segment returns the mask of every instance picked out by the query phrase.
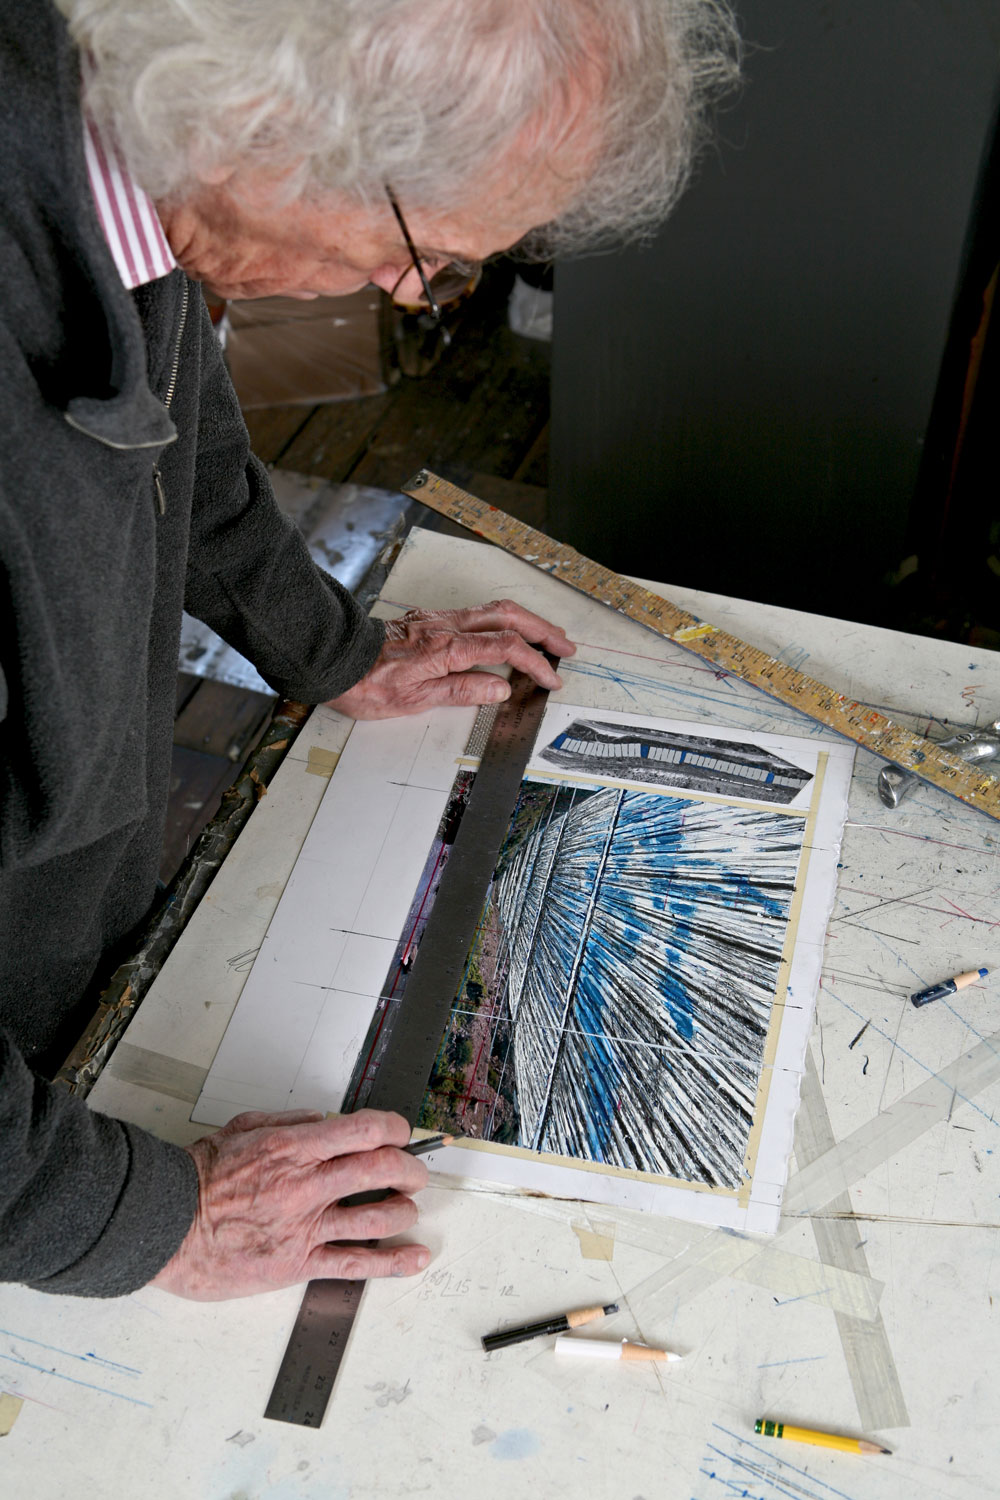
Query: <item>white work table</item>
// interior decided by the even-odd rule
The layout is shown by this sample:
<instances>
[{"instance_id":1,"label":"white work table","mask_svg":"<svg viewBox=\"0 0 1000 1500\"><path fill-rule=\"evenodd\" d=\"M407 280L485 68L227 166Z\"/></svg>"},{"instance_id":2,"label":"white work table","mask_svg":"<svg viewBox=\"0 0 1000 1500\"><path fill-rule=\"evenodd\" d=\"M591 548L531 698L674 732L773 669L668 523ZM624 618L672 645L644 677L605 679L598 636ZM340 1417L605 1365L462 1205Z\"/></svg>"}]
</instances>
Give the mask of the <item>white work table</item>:
<instances>
[{"instance_id":1,"label":"white work table","mask_svg":"<svg viewBox=\"0 0 1000 1500\"><path fill-rule=\"evenodd\" d=\"M420 1277L371 1284L321 1430L267 1422L261 1416L301 1297L300 1287L232 1304L189 1304L149 1288L112 1302L47 1297L14 1287L0 1290L0 1388L24 1399L0 1448L0 1493L14 1500L179 1500L371 1500L422 1494L589 1496L620 1500L778 1500L880 1500L884 1497L973 1500L1000 1493L997 1391L1000 1386L1000 977L918 1010L909 992L973 966L1000 969L1000 825L923 785L894 812L876 799L877 759L859 749L781 1230L765 1239L587 1204L526 1197L441 1177L422 1195L420 1232L435 1258ZM188 1118L351 725L323 708L311 716L95 1087L90 1104L183 1144L206 1132ZM493 548L415 532L385 588L385 614L417 605L446 608L506 595L568 626L581 650L562 666L567 702L808 735L809 722ZM1000 715L1000 655L663 585L674 602L934 738ZM479 1337L502 1325L616 1300L623 1310L600 1336L642 1338L685 1355L670 1367L556 1359L546 1338L484 1356ZM756 1416L882 1439L894 1456L862 1458L753 1436Z\"/></svg>"}]
</instances>

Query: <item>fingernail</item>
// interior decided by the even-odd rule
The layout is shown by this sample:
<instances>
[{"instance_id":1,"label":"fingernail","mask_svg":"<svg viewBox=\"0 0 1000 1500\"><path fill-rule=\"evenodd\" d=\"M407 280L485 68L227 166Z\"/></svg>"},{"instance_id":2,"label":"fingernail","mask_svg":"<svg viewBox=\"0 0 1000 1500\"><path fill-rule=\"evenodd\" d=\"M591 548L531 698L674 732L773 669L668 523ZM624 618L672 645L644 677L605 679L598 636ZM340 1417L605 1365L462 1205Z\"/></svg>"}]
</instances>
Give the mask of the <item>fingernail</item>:
<instances>
[{"instance_id":1,"label":"fingernail","mask_svg":"<svg viewBox=\"0 0 1000 1500\"><path fill-rule=\"evenodd\" d=\"M505 699L509 697L510 690L508 683L498 678L494 683L489 684L488 689L488 701Z\"/></svg>"},{"instance_id":2,"label":"fingernail","mask_svg":"<svg viewBox=\"0 0 1000 1500\"><path fill-rule=\"evenodd\" d=\"M425 1268L429 1264L431 1257L429 1250L424 1249L419 1252L417 1259L417 1267L421 1270Z\"/></svg>"}]
</instances>

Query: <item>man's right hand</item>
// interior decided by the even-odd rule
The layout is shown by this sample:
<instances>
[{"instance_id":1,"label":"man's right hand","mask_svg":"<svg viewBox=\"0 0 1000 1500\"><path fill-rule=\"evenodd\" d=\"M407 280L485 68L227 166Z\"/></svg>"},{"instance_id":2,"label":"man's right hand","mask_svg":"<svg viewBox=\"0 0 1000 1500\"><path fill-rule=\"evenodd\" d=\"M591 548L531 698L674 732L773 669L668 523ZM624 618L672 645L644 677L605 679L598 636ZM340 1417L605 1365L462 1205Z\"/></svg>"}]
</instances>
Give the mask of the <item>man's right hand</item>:
<instances>
[{"instance_id":1,"label":"man's right hand","mask_svg":"<svg viewBox=\"0 0 1000 1500\"><path fill-rule=\"evenodd\" d=\"M200 1188L197 1215L181 1247L150 1283L175 1294L197 1300L218 1300L250 1295L315 1278L362 1279L415 1274L428 1264L431 1252L417 1244L370 1248L351 1242L385 1238L410 1229L418 1215L410 1195L426 1185L428 1173L424 1162L398 1149L408 1143L411 1128L400 1115L362 1109L354 1114L329 1118L312 1111L241 1114L219 1131L187 1147L198 1169ZM378 1203L343 1207L339 1201L361 1191L390 1189L390 1196Z\"/></svg>"}]
</instances>

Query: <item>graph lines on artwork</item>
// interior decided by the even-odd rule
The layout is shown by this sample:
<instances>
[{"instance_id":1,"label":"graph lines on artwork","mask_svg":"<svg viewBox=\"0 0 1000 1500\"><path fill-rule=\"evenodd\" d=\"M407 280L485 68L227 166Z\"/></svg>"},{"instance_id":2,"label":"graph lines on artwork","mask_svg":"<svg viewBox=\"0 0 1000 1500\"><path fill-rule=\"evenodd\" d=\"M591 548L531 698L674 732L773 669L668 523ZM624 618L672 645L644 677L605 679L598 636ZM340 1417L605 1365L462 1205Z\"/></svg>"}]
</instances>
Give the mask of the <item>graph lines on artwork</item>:
<instances>
[{"instance_id":1,"label":"graph lines on artwork","mask_svg":"<svg viewBox=\"0 0 1000 1500\"><path fill-rule=\"evenodd\" d=\"M712 802L639 789L586 787L527 780L522 787L462 984L432 1075L420 1123L537 1152L734 1191L743 1184L772 1009L783 988L782 960L803 845L804 814Z\"/></svg>"}]
</instances>

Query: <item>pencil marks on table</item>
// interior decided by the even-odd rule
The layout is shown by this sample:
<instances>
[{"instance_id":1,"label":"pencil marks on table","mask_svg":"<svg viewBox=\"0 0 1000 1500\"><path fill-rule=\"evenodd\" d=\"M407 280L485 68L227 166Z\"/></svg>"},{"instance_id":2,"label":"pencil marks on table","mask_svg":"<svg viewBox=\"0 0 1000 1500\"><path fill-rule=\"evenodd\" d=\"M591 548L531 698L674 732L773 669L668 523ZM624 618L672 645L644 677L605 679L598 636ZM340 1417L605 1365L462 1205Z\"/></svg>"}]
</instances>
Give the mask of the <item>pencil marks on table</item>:
<instances>
[{"instance_id":1,"label":"pencil marks on table","mask_svg":"<svg viewBox=\"0 0 1000 1500\"><path fill-rule=\"evenodd\" d=\"M1000 1122L994 1111L985 1109L975 1101L974 1093L1000 1076L1000 1032L982 1035L969 1026L969 1033L978 1037L977 1047L960 1057L943 1069L936 1070L885 1030L832 989L831 985L824 979L820 981L822 993L832 998L857 1018L867 1020L872 1031L889 1043L892 1055L898 1054L907 1058L929 1075L928 1081L932 1086L940 1077L950 1077L953 1069L958 1070L955 1097L968 1105L992 1126L1000 1128ZM974 1075L962 1071L962 1065L974 1055L997 1060L997 1071L994 1075L991 1067L986 1070L984 1083L977 1082L974 1091L967 1086ZM937 1122L938 1116L929 1117L925 1112L920 1118L926 1121L926 1128Z\"/></svg>"},{"instance_id":2,"label":"pencil marks on table","mask_svg":"<svg viewBox=\"0 0 1000 1500\"><path fill-rule=\"evenodd\" d=\"M856 1500L858 1492L851 1493L831 1484L758 1443L713 1422L712 1429L718 1440L709 1441L699 1472L707 1483L699 1487L703 1493L692 1500L712 1500L716 1496L748 1496L755 1500Z\"/></svg>"},{"instance_id":3,"label":"pencil marks on table","mask_svg":"<svg viewBox=\"0 0 1000 1500\"><path fill-rule=\"evenodd\" d=\"M117 1400L152 1409L153 1403L137 1396L83 1379L79 1372L71 1374L59 1369L51 1356L76 1362L70 1368L74 1369L81 1364L108 1379L123 1378L127 1381L136 1381L142 1378L143 1371L120 1362L111 1360L92 1351L80 1353L51 1344L13 1330L0 1329L0 1337L6 1341L6 1352L0 1353L0 1362L23 1370L39 1372L46 1377L78 1386ZM44 1350L45 1354L34 1354L36 1350Z\"/></svg>"}]
</instances>

